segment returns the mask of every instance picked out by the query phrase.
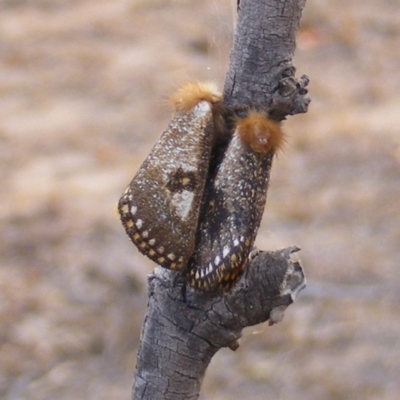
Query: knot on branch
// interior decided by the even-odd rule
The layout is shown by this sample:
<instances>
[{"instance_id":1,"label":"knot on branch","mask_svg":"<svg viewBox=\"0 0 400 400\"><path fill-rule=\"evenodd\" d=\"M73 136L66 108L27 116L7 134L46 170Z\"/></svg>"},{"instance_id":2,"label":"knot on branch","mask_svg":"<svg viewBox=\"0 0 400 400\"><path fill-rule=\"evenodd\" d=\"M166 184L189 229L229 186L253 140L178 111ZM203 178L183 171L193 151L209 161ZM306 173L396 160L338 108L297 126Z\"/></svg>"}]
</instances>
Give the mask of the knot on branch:
<instances>
[{"instance_id":1,"label":"knot on branch","mask_svg":"<svg viewBox=\"0 0 400 400\"><path fill-rule=\"evenodd\" d=\"M287 115L293 115L301 113L306 113L311 100L307 95L308 93L307 87L309 83L309 79L307 75L303 75L298 79L295 78L295 68L292 66L283 70L281 76L278 81L278 84L271 97L271 101L269 114L273 119L280 120L285 119Z\"/></svg>"},{"instance_id":2,"label":"knot on branch","mask_svg":"<svg viewBox=\"0 0 400 400\"><path fill-rule=\"evenodd\" d=\"M238 348L237 340L240 338L243 328L269 320L270 325L280 322L287 307L294 302L299 292L305 287L306 281L300 262L291 260L291 255L300 249L296 247L290 247L281 250L271 251L258 251L253 255L248 267L234 288L229 292L204 293L187 286L180 274L161 268L157 268L149 281L150 303L161 309L158 315L169 315L168 323L177 331L184 332L186 337L191 337L191 346L200 351L206 342L208 349L216 351L222 347Z\"/></svg>"}]
</instances>

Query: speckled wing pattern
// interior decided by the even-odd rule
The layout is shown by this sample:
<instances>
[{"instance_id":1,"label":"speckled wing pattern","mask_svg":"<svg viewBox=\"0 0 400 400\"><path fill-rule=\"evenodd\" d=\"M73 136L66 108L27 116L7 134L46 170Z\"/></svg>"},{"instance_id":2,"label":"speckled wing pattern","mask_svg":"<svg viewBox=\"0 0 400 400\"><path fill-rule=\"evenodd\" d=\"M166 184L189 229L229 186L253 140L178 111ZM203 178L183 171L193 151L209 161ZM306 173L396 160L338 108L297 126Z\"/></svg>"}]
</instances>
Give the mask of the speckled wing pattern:
<instances>
[{"instance_id":1,"label":"speckled wing pattern","mask_svg":"<svg viewBox=\"0 0 400 400\"><path fill-rule=\"evenodd\" d=\"M209 167L211 152L213 129L212 105L206 101L201 101L190 110L186 111L177 111L174 115L168 126L135 176L120 199L118 205L118 211L123 225L129 237L142 253L163 267L179 270L185 267L194 250L196 232L198 224L199 214Z\"/></svg>"},{"instance_id":2,"label":"speckled wing pattern","mask_svg":"<svg viewBox=\"0 0 400 400\"><path fill-rule=\"evenodd\" d=\"M206 291L221 289L230 289L237 280L248 262L248 256L253 246L263 213L266 200L266 196L273 153L258 154L242 142L240 136L235 132L222 161L218 166L214 177L209 179L206 189L207 196L202 208L196 242L196 251L189 262L188 281L191 286Z\"/></svg>"}]
</instances>

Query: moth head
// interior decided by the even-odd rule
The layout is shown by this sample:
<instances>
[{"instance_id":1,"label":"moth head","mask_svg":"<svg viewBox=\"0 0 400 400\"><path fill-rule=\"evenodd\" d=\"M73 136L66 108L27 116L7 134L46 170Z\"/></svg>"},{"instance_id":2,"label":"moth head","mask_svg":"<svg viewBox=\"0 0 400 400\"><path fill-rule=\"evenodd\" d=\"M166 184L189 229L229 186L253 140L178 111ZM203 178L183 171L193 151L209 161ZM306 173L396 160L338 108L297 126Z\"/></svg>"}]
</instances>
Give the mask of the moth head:
<instances>
[{"instance_id":1,"label":"moth head","mask_svg":"<svg viewBox=\"0 0 400 400\"><path fill-rule=\"evenodd\" d=\"M272 120L263 112L255 111L250 111L246 117L241 119L238 119L236 125L236 130L241 140L251 148L255 152L259 154L275 153L282 148L285 141L284 135L280 123Z\"/></svg>"}]
</instances>

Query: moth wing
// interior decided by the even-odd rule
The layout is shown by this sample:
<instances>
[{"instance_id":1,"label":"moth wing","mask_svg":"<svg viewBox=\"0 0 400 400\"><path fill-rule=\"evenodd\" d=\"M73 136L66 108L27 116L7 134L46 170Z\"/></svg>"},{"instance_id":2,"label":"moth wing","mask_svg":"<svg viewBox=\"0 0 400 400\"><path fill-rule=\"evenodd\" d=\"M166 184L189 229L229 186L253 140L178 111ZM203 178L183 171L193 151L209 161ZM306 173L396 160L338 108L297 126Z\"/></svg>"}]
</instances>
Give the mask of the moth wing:
<instances>
[{"instance_id":1,"label":"moth wing","mask_svg":"<svg viewBox=\"0 0 400 400\"><path fill-rule=\"evenodd\" d=\"M272 154L261 155L256 153L243 143L236 131L216 172L215 177L209 181L206 190L207 196L202 209L197 236L196 250L189 263L189 284L196 288L209 291L220 288L229 289L237 280L248 261L248 256L253 246L263 213L264 209L272 159Z\"/></svg>"},{"instance_id":2,"label":"moth wing","mask_svg":"<svg viewBox=\"0 0 400 400\"><path fill-rule=\"evenodd\" d=\"M189 258L194 251L195 239L200 207L202 199L210 161L213 131L213 117L211 105L206 101L201 101L189 111L179 111L175 113L168 126L135 176L120 199L118 205L118 209L122 223L128 235L140 251L158 264L171 269L180 269L186 266Z\"/></svg>"}]
</instances>

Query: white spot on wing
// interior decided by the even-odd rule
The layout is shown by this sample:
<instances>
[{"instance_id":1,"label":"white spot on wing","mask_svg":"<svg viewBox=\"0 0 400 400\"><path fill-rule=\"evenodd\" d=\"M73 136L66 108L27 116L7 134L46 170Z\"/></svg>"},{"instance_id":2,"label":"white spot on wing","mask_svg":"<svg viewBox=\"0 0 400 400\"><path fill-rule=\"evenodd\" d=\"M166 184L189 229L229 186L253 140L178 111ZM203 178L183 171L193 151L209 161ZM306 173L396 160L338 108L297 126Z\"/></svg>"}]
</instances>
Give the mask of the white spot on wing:
<instances>
[{"instance_id":1,"label":"white spot on wing","mask_svg":"<svg viewBox=\"0 0 400 400\"><path fill-rule=\"evenodd\" d=\"M136 222L136 226L138 229L142 229L141 228L143 224L143 221L140 219L139 218Z\"/></svg>"},{"instance_id":2,"label":"white spot on wing","mask_svg":"<svg viewBox=\"0 0 400 400\"><path fill-rule=\"evenodd\" d=\"M194 113L197 118L201 117L205 115L211 111L211 107L209 103L205 101L202 101L196 105L194 109Z\"/></svg>"},{"instance_id":3,"label":"white spot on wing","mask_svg":"<svg viewBox=\"0 0 400 400\"><path fill-rule=\"evenodd\" d=\"M207 274L209 274L213 271L213 267L211 263L209 263L208 270L207 269Z\"/></svg>"},{"instance_id":4,"label":"white spot on wing","mask_svg":"<svg viewBox=\"0 0 400 400\"><path fill-rule=\"evenodd\" d=\"M176 193L173 195L171 203L175 207L175 211L178 216L183 220L187 220L186 219L192 208L192 205L194 197L194 193L191 191L184 190L180 193Z\"/></svg>"},{"instance_id":5,"label":"white spot on wing","mask_svg":"<svg viewBox=\"0 0 400 400\"><path fill-rule=\"evenodd\" d=\"M195 172L197 171L197 167L194 166L186 163L182 163L179 165L179 169L180 168L185 172Z\"/></svg>"},{"instance_id":6,"label":"white spot on wing","mask_svg":"<svg viewBox=\"0 0 400 400\"><path fill-rule=\"evenodd\" d=\"M219 256L216 256L215 260L214 261L215 265L218 266L221 260Z\"/></svg>"},{"instance_id":7,"label":"white spot on wing","mask_svg":"<svg viewBox=\"0 0 400 400\"><path fill-rule=\"evenodd\" d=\"M223 257L225 257L229 254L230 250L228 246L225 246L223 249Z\"/></svg>"},{"instance_id":8,"label":"white spot on wing","mask_svg":"<svg viewBox=\"0 0 400 400\"><path fill-rule=\"evenodd\" d=\"M131 208L131 210L130 210L132 215L135 215L137 210L137 207L133 205Z\"/></svg>"}]
</instances>

